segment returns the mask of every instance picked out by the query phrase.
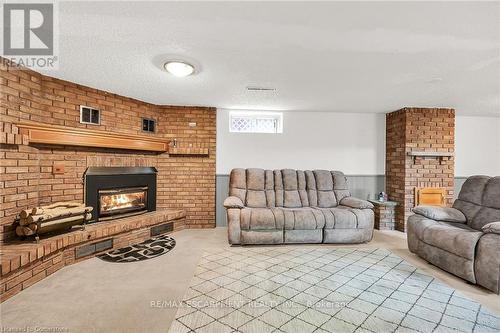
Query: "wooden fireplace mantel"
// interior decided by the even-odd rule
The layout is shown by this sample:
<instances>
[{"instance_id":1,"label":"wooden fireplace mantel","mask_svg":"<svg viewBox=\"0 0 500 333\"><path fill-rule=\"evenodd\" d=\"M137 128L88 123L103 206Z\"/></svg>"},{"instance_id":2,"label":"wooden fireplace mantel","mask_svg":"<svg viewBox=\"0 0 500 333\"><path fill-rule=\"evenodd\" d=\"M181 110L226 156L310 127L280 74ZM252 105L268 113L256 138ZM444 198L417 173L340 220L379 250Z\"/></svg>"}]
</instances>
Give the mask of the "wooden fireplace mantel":
<instances>
[{"instance_id":1,"label":"wooden fireplace mantel","mask_svg":"<svg viewBox=\"0 0 500 333\"><path fill-rule=\"evenodd\" d=\"M29 143L48 144L64 145L121 149L160 152L164 152L168 151L169 141L151 137L117 133L105 132L101 131L60 126L27 122L17 124L22 134L28 136Z\"/></svg>"}]
</instances>

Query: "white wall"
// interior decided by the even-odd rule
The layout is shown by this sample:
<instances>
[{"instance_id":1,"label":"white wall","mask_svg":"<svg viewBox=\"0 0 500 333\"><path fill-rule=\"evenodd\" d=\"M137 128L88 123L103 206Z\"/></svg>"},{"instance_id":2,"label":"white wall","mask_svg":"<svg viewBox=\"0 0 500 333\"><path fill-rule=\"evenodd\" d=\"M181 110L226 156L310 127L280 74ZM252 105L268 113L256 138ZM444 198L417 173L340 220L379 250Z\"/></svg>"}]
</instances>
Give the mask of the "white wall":
<instances>
[{"instance_id":1,"label":"white wall","mask_svg":"<svg viewBox=\"0 0 500 333\"><path fill-rule=\"evenodd\" d=\"M496 176L500 175L500 117L482 117L456 116L455 140L456 156L455 175L460 177L481 174L492 176Z\"/></svg>"},{"instance_id":2,"label":"white wall","mask_svg":"<svg viewBox=\"0 0 500 333\"><path fill-rule=\"evenodd\" d=\"M377 175L384 174L385 164L385 114L341 113L301 111L289 111L284 113L283 134L267 134L229 133L229 110L219 109L217 113L217 174L228 174L232 168L241 167L255 167L269 169L291 168L296 169L319 169L340 170L350 175Z\"/></svg>"},{"instance_id":3,"label":"white wall","mask_svg":"<svg viewBox=\"0 0 500 333\"><path fill-rule=\"evenodd\" d=\"M228 174L233 167L257 167L271 169L287 168L306 169L332 169L341 170L350 175L379 175L385 173L385 114L346 113L295 111L284 112L284 123L283 134L241 134L229 133L229 110L219 109L217 113L217 174ZM463 177L475 174L500 175L500 117L482 117L456 116L456 155L455 176Z\"/></svg>"}]
</instances>

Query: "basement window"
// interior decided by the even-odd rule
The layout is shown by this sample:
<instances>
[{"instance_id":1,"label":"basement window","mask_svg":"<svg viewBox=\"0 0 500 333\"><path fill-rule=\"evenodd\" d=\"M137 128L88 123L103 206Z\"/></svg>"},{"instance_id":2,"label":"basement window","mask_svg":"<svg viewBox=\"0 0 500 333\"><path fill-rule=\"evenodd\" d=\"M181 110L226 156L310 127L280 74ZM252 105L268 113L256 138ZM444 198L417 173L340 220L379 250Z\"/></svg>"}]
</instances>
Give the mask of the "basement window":
<instances>
[{"instance_id":1,"label":"basement window","mask_svg":"<svg viewBox=\"0 0 500 333\"><path fill-rule=\"evenodd\" d=\"M101 110L87 106L80 105L80 123L87 124L101 125L100 124L100 111Z\"/></svg>"},{"instance_id":2,"label":"basement window","mask_svg":"<svg viewBox=\"0 0 500 333\"><path fill-rule=\"evenodd\" d=\"M155 121L154 119L142 118L142 130L145 132L155 133Z\"/></svg>"},{"instance_id":3,"label":"basement window","mask_svg":"<svg viewBox=\"0 0 500 333\"><path fill-rule=\"evenodd\" d=\"M250 111L246 112L240 111L230 111L229 129L231 133L263 133L278 134L283 132L283 114L280 112L272 112Z\"/></svg>"}]
</instances>

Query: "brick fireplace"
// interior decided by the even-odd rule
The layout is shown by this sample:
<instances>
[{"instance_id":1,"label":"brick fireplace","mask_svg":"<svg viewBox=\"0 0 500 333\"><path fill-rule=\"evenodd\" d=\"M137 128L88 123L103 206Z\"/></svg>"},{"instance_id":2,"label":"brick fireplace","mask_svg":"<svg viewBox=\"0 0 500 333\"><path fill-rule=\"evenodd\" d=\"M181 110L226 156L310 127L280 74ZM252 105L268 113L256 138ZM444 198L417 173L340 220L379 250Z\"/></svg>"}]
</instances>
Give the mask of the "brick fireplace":
<instances>
[{"instance_id":1,"label":"brick fireplace","mask_svg":"<svg viewBox=\"0 0 500 333\"><path fill-rule=\"evenodd\" d=\"M207 107L172 106L156 105L54 78L30 70L11 67L7 61L0 58L0 83L1 87L0 100L0 154L1 162L0 187L2 195L2 203L0 211L0 242L15 238L11 226L14 219L21 209L62 201L84 201L83 174L90 167L153 167L158 170L156 204L158 208L182 209L186 211L186 226L192 228L209 228L215 226L215 181L216 115L215 108ZM176 139L178 148L167 153L161 153L133 150L96 147L81 147L53 144L32 144L20 132L17 124L25 121L79 129L87 129L119 134L147 136L158 139L171 140ZM80 105L101 109L101 125L81 124L79 115ZM142 132L142 118L155 119L157 124L157 133ZM203 152L198 155L189 153L190 151ZM189 123L196 123L196 127L190 127Z\"/></svg>"},{"instance_id":2,"label":"brick fireplace","mask_svg":"<svg viewBox=\"0 0 500 333\"><path fill-rule=\"evenodd\" d=\"M156 105L46 76L36 72L11 66L7 60L0 58L0 240L2 258L0 268L0 301L6 299L65 266L88 258L103 250L102 244L115 249L140 242L157 234L185 228L215 228L215 181L216 115L215 108L207 107L173 106ZM126 198L130 203L113 207L126 214L130 205L136 205L138 215L132 216L125 214L118 219L104 219L88 225L85 229L43 237L38 244L32 240L22 241L16 238L13 222L21 210L63 201L86 202L83 177L86 171L111 171L122 168L144 174L146 169L154 170L154 184L141 181L126 185L122 176L120 186L111 186L97 196L107 208L103 213L109 217L110 207ZM82 105L101 110L101 120L99 125L80 124L80 109ZM143 118L156 120L156 132L149 133L141 131ZM84 136L78 146L72 141L48 140L47 136L72 138ZM115 147L111 140L131 143ZM168 147L168 142L176 139L176 147ZM101 143L86 146L88 140ZM40 136L35 139L34 126ZM36 142L44 137L47 143Z\"/></svg>"},{"instance_id":3,"label":"brick fireplace","mask_svg":"<svg viewBox=\"0 0 500 333\"><path fill-rule=\"evenodd\" d=\"M437 204L447 206L451 205L453 199L454 179L454 146L455 110L446 108L404 108L386 115L386 190L391 200L398 202L396 209L396 230L406 231L406 222L411 210L415 205L415 200L421 197L424 192L429 194L428 198ZM434 200L436 193L444 193L444 200Z\"/></svg>"}]
</instances>

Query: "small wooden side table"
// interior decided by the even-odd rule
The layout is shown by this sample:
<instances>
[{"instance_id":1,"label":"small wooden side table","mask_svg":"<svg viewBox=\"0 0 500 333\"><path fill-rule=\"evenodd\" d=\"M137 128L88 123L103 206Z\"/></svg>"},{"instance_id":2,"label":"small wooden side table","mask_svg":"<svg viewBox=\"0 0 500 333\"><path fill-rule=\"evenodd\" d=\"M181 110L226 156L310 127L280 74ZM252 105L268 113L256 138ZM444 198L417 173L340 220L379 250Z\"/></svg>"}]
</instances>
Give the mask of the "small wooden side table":
<instances>
[{"instance_id":1,"label":"small wooden side table","mask_svg":"<svg viewBox=\"0 0 500 333\"><path fill-rule=\"evenodd\" d=\"M375 229L382 230L395 230L396 221L395 220L395 207L398 205L397 202L391 201L385 201L383 202L375 200L367 200L374 205L375 223Z\"/></svg>"}]
</instances>

